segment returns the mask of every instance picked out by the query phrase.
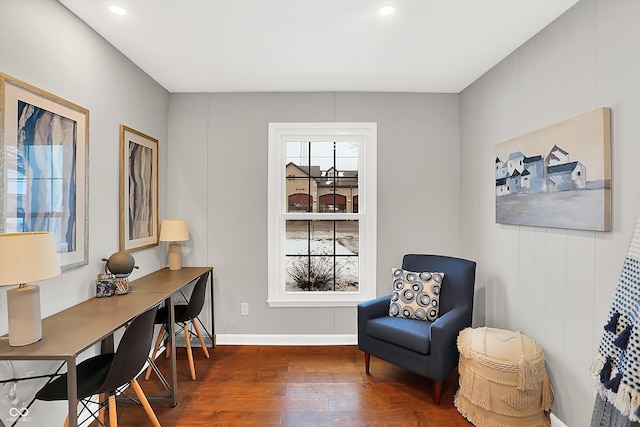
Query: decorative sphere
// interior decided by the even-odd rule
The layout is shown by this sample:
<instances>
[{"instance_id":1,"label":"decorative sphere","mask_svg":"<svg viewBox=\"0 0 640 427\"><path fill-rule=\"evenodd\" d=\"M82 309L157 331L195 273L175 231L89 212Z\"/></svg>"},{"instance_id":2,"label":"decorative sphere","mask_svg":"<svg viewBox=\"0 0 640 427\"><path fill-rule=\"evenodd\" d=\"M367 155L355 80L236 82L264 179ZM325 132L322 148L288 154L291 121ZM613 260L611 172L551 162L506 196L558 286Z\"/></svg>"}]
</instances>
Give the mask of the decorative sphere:
<instances>
[{"instance_id":1,"label":"decorative sphere","mask_svg":"<svg viewBox=\"0 0 640 427\"><path fill-rule=\"evenodd\" d=\"M124 251L120 251L111 255L107 261L107 268L111 273L116 274L130 274L135 266L135 261L134 257L130 254Z\"/></svg>"}]
</instances>

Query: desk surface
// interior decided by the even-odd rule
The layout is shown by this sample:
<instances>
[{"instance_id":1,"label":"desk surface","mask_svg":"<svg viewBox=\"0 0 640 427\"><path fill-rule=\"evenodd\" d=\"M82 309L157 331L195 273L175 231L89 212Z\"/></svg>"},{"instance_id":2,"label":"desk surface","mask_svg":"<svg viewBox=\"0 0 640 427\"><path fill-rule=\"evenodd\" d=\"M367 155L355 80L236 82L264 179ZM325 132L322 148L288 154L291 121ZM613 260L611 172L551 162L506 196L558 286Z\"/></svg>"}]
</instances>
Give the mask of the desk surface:
<instances>
[{"instance_id":1,"label":"desk surface","mask_svg":"<svg viewBox=\"0 0 640 427\"><path fill-rule=\"evenodd\" d=\"M179 270L171 270L165 268L130 282L130 293L147 292L154 292L171 293L188 283L199 278L204 273L212 271L212 267L184 267Z\"/></svg>"},{"instance_id":2,"label":"desk surface","mask_svg":"<svg viewBox=\"0 0 640 427\"><path fill-rule=\"evenodd\" d=\"M63 359L76 356L80 353L109 335L137 315L165 300L170 294L208 271L212 271L212 267L186 267L180 270L172 271L166 268L142 277L131 282L131 291L127 294L104 298L92 298L46 318L42 321L42 340L26 346L14 347L9 346L8 339L0 339L0 360Z\"/></svg>"}]
</instances>

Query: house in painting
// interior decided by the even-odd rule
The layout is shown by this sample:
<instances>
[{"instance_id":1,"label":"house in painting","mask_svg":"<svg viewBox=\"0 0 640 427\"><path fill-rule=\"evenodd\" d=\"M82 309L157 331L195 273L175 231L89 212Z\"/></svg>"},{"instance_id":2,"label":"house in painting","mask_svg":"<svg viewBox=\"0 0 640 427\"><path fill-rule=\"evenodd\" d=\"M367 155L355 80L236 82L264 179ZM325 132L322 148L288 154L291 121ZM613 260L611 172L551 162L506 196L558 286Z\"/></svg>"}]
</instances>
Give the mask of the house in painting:
<instances>
[{"instance_id":1,"label":"house in painting","mask_svg":"<svg viewBox=\"0 0 640 427\"><path fill-rule=\"evenodd\" d=\"M576 160L572 162L552 165L547 167L548 185L548 191L561 191L578 189L582 189L586 187L586 169L584 165Z\"/></svg>"},{"instance_id":2,"label":"house in painting","mask_svg":"<svg viewBox=\"0 0 640 427\"><path fill-rule=\"evenodd\" d=\"M520 192L521 188L521 175L520 173L517 169L513 171L513 173L507 179L506 181L507 185L507 192L509 193Z\"/></svg>"},{"instance_id":3,"label":"house in painting","mask_svg":"<svg viewBox=\"0 0 640 427\"><path fill-rule=\"evenodd\" d=\"M569 153L555 144L547 156L537 155L529 157L519 151L511 153L505 163L497 156L495 162L496 196L518 193L535 193L551 191L561 191L577 189L582 189L586 187L586 167L578 161L570 161Z\"/></svg>"},{"instance_id":4,"label":"house in painting","mask_svg":"<svg viewBox=\"0 0 640 427\"><path fill-rule=\"evenodd\" d=\"M507 178L500 178L496 179L496 195L499 196L506 194L508 194L507 191Z\"/></svg>"},{"instance_id":5,"label":"house in painting","mask_svg":"<svg viewBox=\"0 0 640 427\"><path fill-rule=\"evenodd\" d=\"M506 163L501 161L497 156L496 158L495 165L496 163L495 178L496 180L505 178L507 175L507 167Z\"/></svg>"},{"instance_id":6,"label":"house in painting","mask_svg":"<svg viewBox=\"0 0 640 427\"><path fill-rule=\"evenodd\" d=\"M507 170L508 176L513 176L514 171L518 171L520 174L523 169L523 164L525 156L522 152L518 151L510 154L507 163Z\"/></svg>"},{"instance_id":7,"label":"house in painting","mask_svg":"<svg viewBox=\"0 0 640 427\"><path fill-rule=\"evenodd\" d=\"M569 153L562 149L555 144L545 159L545 163L552 166L555 165L569 163Z\"/></svg>"}]
</instances>

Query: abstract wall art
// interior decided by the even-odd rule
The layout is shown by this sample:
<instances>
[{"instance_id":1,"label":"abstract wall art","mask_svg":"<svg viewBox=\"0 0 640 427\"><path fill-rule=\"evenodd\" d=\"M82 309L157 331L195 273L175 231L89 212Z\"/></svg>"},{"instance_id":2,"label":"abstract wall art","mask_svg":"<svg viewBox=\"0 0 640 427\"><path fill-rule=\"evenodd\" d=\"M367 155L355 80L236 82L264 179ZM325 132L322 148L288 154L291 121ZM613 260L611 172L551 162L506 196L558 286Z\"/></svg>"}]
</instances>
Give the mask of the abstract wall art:
<instances>
[{"instance_id":1,"label":"abstract wall art","mask_svg":"<svg viewBox=\"0 0 640 427\"><path fill-rule=\"evenodd\" d=\"M88 254L87 178L88 171L89 110L5 74L0 73L0 233L47 231L53 233L62 270L67 270L87 264Z\"/></svg>"},{"instance_id":2,"label":"abstract wall art","mask_svg":"<svg viewBox=\"0 0 640 427\"><path fill-rule=\"evenodd\" d=\"M134 251L158 245L158 140L121 124L120 132L120 250Z\"/></svg>"},{"instance_id":3,"label":"abstract wall art","mask_svg":"<svg viewBox=\"0 0 640 427\"><path fill-rule=\"evenodd\" d=\"M611 160L610 109L603 107L496 145L495 175L496 223L602 231L611 231Z\"/></svg>"}]
</instances>

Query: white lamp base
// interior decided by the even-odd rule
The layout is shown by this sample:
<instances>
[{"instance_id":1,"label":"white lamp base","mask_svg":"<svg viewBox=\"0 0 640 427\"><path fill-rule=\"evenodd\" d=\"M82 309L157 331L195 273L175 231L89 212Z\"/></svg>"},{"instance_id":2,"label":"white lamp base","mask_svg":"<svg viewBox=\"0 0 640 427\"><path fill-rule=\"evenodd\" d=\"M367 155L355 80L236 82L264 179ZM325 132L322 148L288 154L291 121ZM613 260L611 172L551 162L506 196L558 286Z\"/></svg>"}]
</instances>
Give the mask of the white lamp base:
<instances>
[{"instance_id":1,"label":"white lamp base","mask_svg":"<svg viewBox=\"0 0 640 427\"><path fill-rule=\"evenodd\" d=\"M175 242L169 243L169 270L180 270L182 267L181 244Z\"/></svg>"},{"instance_id":2,"label":"white lamp base","mask_svg":"<svg viewBox=\"0 0 640 427\"><path fill-rule=\"evenodd\" d=\"M42 337L42 324L41 317L39 287L35 285L28 285L15 288L7 291L9 346L24 346L39 341Z\"/></svg>"}]
</instances>

